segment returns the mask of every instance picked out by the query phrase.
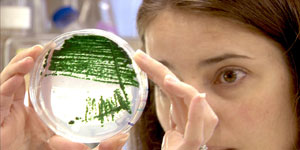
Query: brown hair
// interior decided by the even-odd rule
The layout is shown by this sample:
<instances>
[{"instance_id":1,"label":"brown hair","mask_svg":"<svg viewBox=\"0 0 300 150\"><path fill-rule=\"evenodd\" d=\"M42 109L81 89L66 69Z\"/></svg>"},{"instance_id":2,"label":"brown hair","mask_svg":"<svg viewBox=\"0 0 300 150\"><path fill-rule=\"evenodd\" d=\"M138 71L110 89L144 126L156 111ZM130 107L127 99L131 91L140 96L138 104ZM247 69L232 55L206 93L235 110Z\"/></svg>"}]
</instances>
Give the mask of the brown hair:
<instances>
[{"instance_id":1,"label":"brown hair","mask_svg":"<svg viewBox=\"0 0 300 150\"><path fill-rule=\"evenodd\" d=\"M300 105L298 105L300 84L299 78L300 72L300 53L299 55L300 47L300 0L144 0L139 10L138 14L137 23L138 31L142 41L144 42L144 36L145 30L160 12L168 8L196 14L204 14L228 18L253 27L259 30L264 34L278 43L283 47L293 78L295 89L295 111L298 117L298 127L300 124ZM155 113L154 102L152 98L136 127L137 131L136 133L141 141L143 149L160 149L160 145L162 138L162 133L156 133L158 132L162 132L161 126L157 125L158 120Z\"/></svg>"}]
</instances>

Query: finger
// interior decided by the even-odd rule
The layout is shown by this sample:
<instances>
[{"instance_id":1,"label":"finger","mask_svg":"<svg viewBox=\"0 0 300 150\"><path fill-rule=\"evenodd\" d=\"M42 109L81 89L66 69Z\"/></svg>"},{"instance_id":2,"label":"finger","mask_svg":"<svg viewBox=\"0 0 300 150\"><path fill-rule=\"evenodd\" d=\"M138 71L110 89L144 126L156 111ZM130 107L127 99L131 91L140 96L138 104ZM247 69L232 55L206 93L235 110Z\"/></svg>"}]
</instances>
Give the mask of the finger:
<instances>
[{"instance_id":1,"label":"finger","mask_svg":"<svg viewBox=\"0 0 300 150\"><path fill-rule=\"evenodd\" d=\"M183 136L181 133L175 130L170 130L166 132L163 138L162 146L161 149L164 150L173 150L178 149L178 148L182 142Z\"/></svg>"},{"instance_id":2,"label":"finger","mask_svg":"<svg viewBox=\"0 0 300 150\"><path fill-rule=\"evenodd\" d=\"M15 74L19 73L20 74L25 74L29 72L33 66L34 62L38 56L42 51L41 47L40 46L36 46L31 49L27 50L26 50L23 52L14 57L8 65L9 66L5 67L3 71L1 72L0 81L1 84L9 78Z\"/></svg>"},{"instance_id":3,"label":"finger","mask_svg":"<svg viewBox=\"0 0 300 150\"><path fill-rule=\"evenodd\" d=\"M27 91L28 101L28 106L32 108L33 108L33 104L32 104L29 90Z\"/></svg>"},{"instance_id":4,"label":"finger","mask_svg":"<svg viewBox=\"0 0 300 150\"><path fill-rule=\"evenodd\" d=\"M171 99L174 109L173 115L172 117L176 123L178 128L178 130L183 132L186 125L187 117L187 107L193 97L198 94L198 91L193 87L183 82L181 82L177 79L170 75L166 75L164 82L165 90L176 98Z\"/></svg>"},{"instance_id":5,"label":"finger","mask_svg":"<svg viewBox=\"0 0 300 150\"><path fill-rule=\"evenodd\" d=\"M0 148L1 150L10 149L18 149L21 147L16 147L16 145L12 144L12 141L16 142L16 140L20 139L20 133L24 133L24 126L25 122L27 119L26 115L26 111L24 107L23 106L18 104L15 104L11 106L10 111L10 116L5 118L4 121L1 122L0 137ZM1 111L0 114L0 115L4 115Z\"/></svg>"},{"instance_id":6,"label":"finger","mask_svg":"<svg viewBox=\"0 0 300 150\"><path fill-rule=\"evenodd\" d=\"M98 147L98 150L121 150L124 145L128 139L129 137L129 133L125 133L127 134L119 134L111 138L101 142L100 143Z\"/></svg>"},{"instance_id":7,"label":"finger","mask_svg":"<svg viewBox=\"0 0 300 150\"><path fill-rule=\"evenodd\" d=\"M5 82L0 87L0 123L2 124L3 121L5 117L9 115L11 106L13 102L14 94L15 92L21 88L21 86L24 86L24 80L23 76L19 75L16 75L14 76Z\"/></svg>"},{"instance_id":8,"label":"finger","mask_svg":"<svg viewBox=\"0 0 300 150\"><path fill-rule=\"evenodd\" d=\"M55 135L50 138L48 144L49 142L50 147L56 150L85 150L89 149L89 147L81 143L76 143L68 140L60 136L56 135Z\"/></svg>"},{"instance_id":9,"label":"finger","mask_svg":"<svg viewBox=\"0 0 300 150\"><path fill-rule=\"evenodd\" d=\"M173 76L176 77L168 68L159 62L155 60L148 55L141 51L142 50L137 50L137 51L134 56L134 59L137 64L148 76L151 80L162 88L163 88L162 85L163 85L164 77L168 74Z\"/></svg>"},{"instance_id":10,"label":"finger","mask_svg":"<svg viewBox=\"0 0 300 150\"><path fill-rule=\"evenodd\" d=\"M169 99L173 99L173 97L172 93L165 92L166 90L164 86L164 79L166 75L169 75L174 77L175 79L176 77L169 69L159 62L155 60L140 50L137 50L137 51L134 56L134 59L135 61L138 65L148 76L155 84L159 86L162 91L166 94ZM177 110L179 104L174 104L174 108ZM184 127L182 126L175 126L180 128L183 133L183 131ZM174 118L174 122L182 122L182 120L178 121L178 120ZM175 116L176 115L179 113L175 112Z\"/></svg>"},{"instance_id":11,"label":"finger","mask_svg":"<svg viewBox=\"0 0 300 150\"><path fill-rule=\"evenodd\" d=\"M24 77L21 75L17 74L15 75L2 84L1 83L0 90L0 95L1 97L0 102L1 100L0 107L5 106L8 97L12 97L16 91L20 88L24 81Z\"/></svg>"},{"instance_id":12,"label":"finger","mask_svg":"<svg viewBox=\"0 0 300 150\"><path fill-rule=\"evenodd\" d=\"M165 76L164 85L167 91L180 98L184 98L183 99L188 101L184 102L188 105L192 98L196 96L199 93L198 90L193 87L192 86L180 81L171 75L169 75L169 74Z\"/></svg>"},{"instance_id":13,"label":"finger","mask_svg":"<svg viewBox=\"0 0 300 150\"><path fill-rule=\"evenodd\" d=\"M41 45L36 45L32 47L25 50L24 50L17 55L11 60L9 64L14 63L24 58L29 56L30 57L34 58L35 61L36 59L40 54L42 52L43 48Z\"/></svg>"},{"instance_id":14,"label":"finger","mask_svg":"<svg viewBox=\"0 0 300 150\"><path fill-rule=\"evenodd\" d=\"M174 116L173 113L173 106L171 103L170 107L169 120L169 127L170 125L171 129L175 129L176 128L176 124L173 117Z\"/></svg>"},{"instance_id":15,"label":"finger","mask_svg":"<svg viewBox=\"0 0 300 150\"><path fill-rule=\"evenodd\" d=\"M188 120L184 136L184 142L183 147L193 149L199 149L201 145L204 145L211 137L213 133L218 122L218 118L207 103L204 96L202 95L196 95L191 102L188 115Z\"/></svg>"},{"instance_id":16,"label":"finger","mask_svg":"<svg viewBox=\"0 0 300 150\"><path fill-rule=\"evenodd\" d=\"M172 110L170 107L170 113L171 127L172 127L176 130L183 134L184 132L185 127L187 118L187 108L183 102L183 100L179 100L175 98L172 98L171 101Z\"/></svg>"},{"instance_id":17,"label":"finger","mask_svg":"<svg viewBox=\"0 0 300 150\"><path fill-rule=\"evenodd\" d=\"M23 76L19 76L22 77L22 83L19 87L19 89L18 87L14 94L13 99L14 101L18 101L22 103L23 104L24 104L24 100L26 89L25 84L25 80Z\"/></svg>"},{"instance_id":18,"label":"finger","mask_svg":"<svg viewBox=\"0 0 300 150\"><path fill-rule=\"evenodd\" d=\"M2 73L1 71L1 84L5 82L5 81L11 77L16 74L20 74L24 76L26 74L30 71L34 64L34 60L30 57L25 57L25 58L13 64L8 65L3 71Z\"/></svg>"},{"instance_id":19,"label":"finger","mask_svg":"<svg viewBox=\"0 0 300 150\"><path fill-rule=\"evenodd\" d=\"M186 130L184 136L186 145L188 145L192 147L194 149L199 147L204 144L204 132L203 134L204 126L204 103L203 105L204 99L198 96L196 96L192 101L190 107L188 115L188 121L186 126Z\"/></svg>"}]
</instances>

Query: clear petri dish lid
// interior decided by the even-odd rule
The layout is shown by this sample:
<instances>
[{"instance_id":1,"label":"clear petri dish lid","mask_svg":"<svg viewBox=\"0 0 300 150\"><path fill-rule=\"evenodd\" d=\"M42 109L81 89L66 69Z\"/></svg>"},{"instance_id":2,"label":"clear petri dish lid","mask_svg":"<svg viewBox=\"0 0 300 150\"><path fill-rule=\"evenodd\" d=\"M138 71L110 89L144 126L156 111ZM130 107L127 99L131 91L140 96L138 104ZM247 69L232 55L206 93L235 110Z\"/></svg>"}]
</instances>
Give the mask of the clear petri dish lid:
<instances>
[{"instance_id":1,"label":"clear petri dish lid","mask_svg":"<svg viewBox=\"0 0 300 150\"><path fill-rule=\"evenodd\" d=\"M57 134L75 142L88 143L96 143L120 133L128 132L130 128L134 125L141 115L145 106L148 92L148 83L146 74L142 72L133 60L133 56L134 52L128 43L112 33L96 29L86 29L66 33L57 37L48 44L44 49L43 53L39 56L31 73L29 90L31 101L35 110L44 123Z\"/></svg>"}]
</instances>

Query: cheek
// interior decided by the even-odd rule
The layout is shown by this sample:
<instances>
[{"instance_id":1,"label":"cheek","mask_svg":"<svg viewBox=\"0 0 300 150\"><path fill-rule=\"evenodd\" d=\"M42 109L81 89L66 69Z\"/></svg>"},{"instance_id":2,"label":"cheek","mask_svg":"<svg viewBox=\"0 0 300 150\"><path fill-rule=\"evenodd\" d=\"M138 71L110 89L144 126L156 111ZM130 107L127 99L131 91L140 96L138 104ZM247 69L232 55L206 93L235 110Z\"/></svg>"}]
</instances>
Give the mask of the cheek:
<instances>
[{"instance_id":1,"label":"cheek","mask_svg":"<svg viewBox=\"0 0 300 150\"><path fill-rule=\"evenodd\" d=\"M240 104L236 109L237 119L238 117L242 124L243 121L247 126L252 127L259 124L260 123L266 119L269 118L270 112L271 110L263 106L268 104L256 105L258 104L247 103L243 103L245 104ZM268 106L272 107L269 105L268 105ZM257 98L256 100L258 100Z\"/></svg>"},{"instance_id":2,"label":"cheek","mask_svg":"<svg viewBox=\"0 0 300 150\"><path fill-rule=\"evenodd\" d=\"M218 112L217 110L217 114L220 120L220 127L224 127L230 129L234 131L245 131L245 129L250 129L257 125L264 119L261 118L267 118L265 117L269 115L269 110L265 110L260 108L256 104L246 103L233 103L229 102L227 103L223 103L221 108L221 106L220 105Z\"/></svg>"},{"instance_id":3,"label":"cheek","mask_svg":"<svg viewBox=\"0 0 300 150\"><path fill-rule=\"evenodd\" d=\"M265 92L257 95L250 98L241 100L243 102L235 105L231 105L231 109L227 109L227 113L223 114L223 120L225 123L225 128L230 129L233 135L239 135L239 137L243 137L244 141L240 141L240 143L248 143L257 144L270 143L274 142L281 143L282 140L292 137L293 136L285 134L290 130L293 134L295 128L293 120L293 113L291 110L291 106L289 102L288 96L285 97L282 95L271 94L265 91ZM275 136L277 135L282 135L282 137Z\"/></svg>"},{"instance_id":4,"label":"cheek","mask_svg":"<svg viewBox=\"0 0 300 150\"><path fill-rule=\"evenodd\" d=\"M251 98L245 99L243 99L244 102L239 104L234 108L235 112L232 113L236 114L236 116L234 120L235 120L241 123L239 123L244 129L247 128L250 130L255 130L265 128L272 126L272 124L277 124L279 123L281 118L279 117L289 116L289 112L285 112L291 108L287 108L289 104L283 101L288 101L288 99L283 98L279 96L280 97L276 97L273 95L261 95L257 94L257 96Z\"/></svg>"},{"instance_id":5,"label":"cheek","mask_svg":"<svg viewBox=\"0 0 300 150\"><path fill-rule=\"evenodd\" d=\"M246 122L249 126L267 129L267 128L272 127L283 125L283 121L288 118L294 118L291 116L294 116L292 111L291 96L289 90L289 86L286 84L276 84L270 87L260 88L256 88L260 90L254 90L249 98L245 97L241 101L241 102L237 109L239 116L242 122ZM288 83L287 81L283 83ZM259 86L262 87L264 86Z\"/></svg>"},{"instance_id":6,"label":"cheek","mask_svg":"<svg viewBox=\"0 0 300 150\"><path fill-rule=\"evenodd\" d=\"M156 111L158 119L163 129L166 131L170 129L169 122L170 103L170 100L168 99L163 95L162 94L158 88L155 88L155 99Z\"/></svg>"},{"instance_id":7,"label":"cheek","mask_svg":"<svg viewBox=\"0 0 300 150\"><path fill-rule=\"evenodd\" d=\"M263 128L274 127L274 124L280 125L283 119L293 116L291 101L290 87L289 80L285 77L288 75L276 76L268 74L265 77L253 80L253 83L257 83L255 85L251 85L243 90L239 91L238 99L236 99L230 103L231 109L227 108L228 113L227 117L232 115L231 119L241 122L237 124L243 125L243 127L255 130L254 128ZM270 72L273 74L284 74L281 72ZM282 80L278 80L279 77Z\"/></svg>"}]
</instances>

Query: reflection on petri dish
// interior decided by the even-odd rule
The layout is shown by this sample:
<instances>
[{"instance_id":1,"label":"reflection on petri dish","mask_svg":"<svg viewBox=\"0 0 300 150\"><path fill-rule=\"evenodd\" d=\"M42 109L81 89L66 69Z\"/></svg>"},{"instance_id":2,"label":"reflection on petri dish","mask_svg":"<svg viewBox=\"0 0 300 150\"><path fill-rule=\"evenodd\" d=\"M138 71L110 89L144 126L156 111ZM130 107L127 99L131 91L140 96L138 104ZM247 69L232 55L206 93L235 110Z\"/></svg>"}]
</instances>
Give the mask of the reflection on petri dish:
<instances>
[{"instance_id":1,"label":"reflection on petri dish","mask_svg":"<svg viewBox=\"0 0 300 150\"><path fill-rule=\"evenodd\" d=\"M85 29L66 33L57 37L46 46L44 51L37 60L34 68L31 74L30 84L29 88L31 100L35 110L42 120L57 134L76 142L89 143L96 143L113 136L121 132L126 132L131 128L141 115L146 103L148 88L147 77L145 73L141 71L132 59L134 52L130 46L125 41L113 34L105 31L93 29Z\"/></svg>"}]
</instances>

